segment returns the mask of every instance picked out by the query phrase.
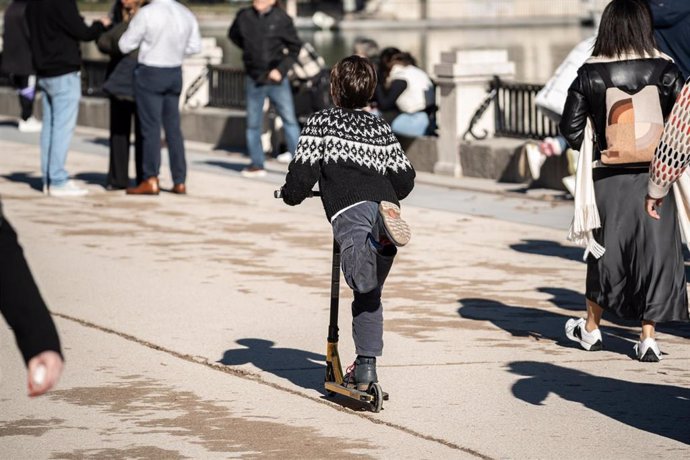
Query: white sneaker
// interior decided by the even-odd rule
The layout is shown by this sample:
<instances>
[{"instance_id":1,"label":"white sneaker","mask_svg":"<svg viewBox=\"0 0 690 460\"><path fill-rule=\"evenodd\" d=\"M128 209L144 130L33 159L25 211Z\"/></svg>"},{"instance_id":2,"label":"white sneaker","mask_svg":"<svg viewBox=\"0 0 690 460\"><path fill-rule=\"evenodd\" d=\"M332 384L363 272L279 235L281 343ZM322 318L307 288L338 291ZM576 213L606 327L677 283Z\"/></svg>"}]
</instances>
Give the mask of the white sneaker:
<instances>
[{"instance_id":1,"label":"white sneaker","mask_svg":"<svg viewBox=\"0 0 690 460\"><path fill-rule=\"evenodd\" d=\"M662 359L662 355L657 343L655 339L651 338L648 338L643 341L637 343L634 347L634 349L637 359L642 362L658 362Z\"/></svg>"},{"instance_id":2,"label":"white sneaker","mask_svg":"<svg viewBox=\"0 0 690 460\"><path fill-rule=\"evenodd\" d=\"M88 190L77 186L71 179L62 185L58 186L50 186L48 189L48 195L55 197L66 197L83 196L88 194Z\"/></svg>"},{"instance_id":3,"label":"white sneaker","mask_svg":"<svg viewBox=\"0 0 690 460\"><path fill-rule=\"evenodd\" d=\"M538 145L537 145L529 141L524 147L528 165L532 179L535 180L539 179L540 175L540 170L546 158L540 151Z\"/></svg>"},{"instance_id":4,"label":"white sneaker","mask_svg":"<svg viewBox=\"0 0 690 460\"><path fill-rule=\"evenodd\" d=\"M293 158L293 155L289 152L285 152L280 154L276 156L276 160L280 163L287 164L291 162Z\"/></svg>"},{"instance_id":5,"label":"white sneaker","mask_svg":"<svg viewBox=\"0 0 690 460\"><path fill-rule=\"evenodd\" d=\"M570 319L566 322L565 329L566 336L571 340L580 344L585 350L592 351L598 351L603 349L601 332L598 328L590 332L587 332L585 327L586 321L582 318L578 319Z\"/></svg>"},{"instance_id":6,"label":"white sneaker","mask_svg":"<svg viewBox=\"0 0 690 460\"><path fill-rule=\"evenodd\" d=\"M250 166L245 168L241 171L241 175L244 177L252 178L259 177L265 177L267 174L266 170L262 168L259 168L254 166Z\"/></svg>"},{"instance_id":7,"label":"white sneaker","mask_svg":"<svg viewBox=\"0 0 690 460\"><path fill-rule=\"evenodd\" d=\"M18 123L18 131L26 133L31 133L40 132L42 128L42 123L32 116L25 121L20 119Z\"/></svg>"}]
</instances>

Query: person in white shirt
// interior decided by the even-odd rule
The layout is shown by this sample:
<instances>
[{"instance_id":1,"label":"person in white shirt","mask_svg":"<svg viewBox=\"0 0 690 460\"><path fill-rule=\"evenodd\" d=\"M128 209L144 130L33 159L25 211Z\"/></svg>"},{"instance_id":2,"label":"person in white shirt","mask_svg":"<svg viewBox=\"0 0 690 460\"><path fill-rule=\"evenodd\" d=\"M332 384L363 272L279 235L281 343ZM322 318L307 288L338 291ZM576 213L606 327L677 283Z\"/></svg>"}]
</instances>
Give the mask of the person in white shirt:
<instances>
[{"instance_id":1,"label":"person in white shirt","mask_svg":"<svg viewBox=\"0 0 690 460\"><path fill-rule=\"evenodd\" d=\"M182 62L184 57L201 52L201 38L197 21L189 9L174 0L152 0L149 5L143 7L133 19L118 43L120 50L125 54L139 48L138 63L135 73L135 97L141 125L143 144L143 181L135 187L127 189L127 194L157 195L159 191L158 177L161 160L161 149L160 130L163 125L170 158L170 165L173 181L172 193L186 194L186 163L183 139L180 127L179 100L182 87Z\"/></svg>"}]
</instances>

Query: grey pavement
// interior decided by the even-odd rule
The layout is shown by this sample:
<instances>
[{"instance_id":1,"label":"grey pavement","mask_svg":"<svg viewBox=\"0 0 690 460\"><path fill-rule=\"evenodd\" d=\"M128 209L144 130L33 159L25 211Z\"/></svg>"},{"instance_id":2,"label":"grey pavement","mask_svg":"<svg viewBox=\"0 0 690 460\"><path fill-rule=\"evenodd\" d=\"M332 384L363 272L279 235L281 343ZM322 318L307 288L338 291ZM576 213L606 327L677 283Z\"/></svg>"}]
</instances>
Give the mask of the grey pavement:
<instances>
[{"instance_id":1,"label":"grey pavement","mask_svg":"<svg viewBox=\"0 0 690 460\"><path fill-rule=\"evenodd\" d=\"M236 172L247 162L240 154L213 151L204 145L190 145L189 196L132 197L102 189L108 158L104 132L79 129L68 160L68 170L92 192L78 199L54 199L40 194L37 135L20 135L7 123L0 127L0 192L7 215L17 229L35 277L56 318L67 356L66 371L56 391L33 401L25 396L25 375L9 329L0 325L0 458L222 458L245 457L317 458L334 457L413 458L685 458L690 440L690 370L687 326L664 327L658 335L665 359L655 366L632 360L635 326L617 321L604 323L605 352L587 353L567 342L562 331L567 317L582 315L585 268L581 251L564 240L572 205L557 194L488 182L424 177L402 209L414 231L411 244L401 250L384 292L385 350L378 367L382 386L392 395L380 414L372 414L344 400L327 398L322 389L329 294L330 230L317 199L291 209L271 196L282 180L285 166L271 163L267 180L247 180ZM348 291L341 290L340 351L345 363L353 360ZM172 185L164 165L161 186Z\"/></svg>"}]
</instances>

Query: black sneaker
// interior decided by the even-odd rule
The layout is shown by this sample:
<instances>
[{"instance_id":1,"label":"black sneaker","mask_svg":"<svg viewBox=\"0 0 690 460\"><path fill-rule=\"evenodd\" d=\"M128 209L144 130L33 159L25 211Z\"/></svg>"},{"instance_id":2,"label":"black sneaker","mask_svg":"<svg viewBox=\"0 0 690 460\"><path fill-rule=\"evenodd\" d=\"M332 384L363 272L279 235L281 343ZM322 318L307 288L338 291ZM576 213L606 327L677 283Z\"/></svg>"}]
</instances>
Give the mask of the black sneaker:
<instances>
[{"instance_id":1,"label":"black sneaker","mask_svg":"<svg viewBox=\"0 0 690 460\"><path fill-rule=\"evenodd\" d=\"M361 391L367 391L371 383L375 383L378 382L376 370L376 357L357 357L355 361L347 370L344 378L346 386L352 386Z\"/></svg>"}]
</instances>

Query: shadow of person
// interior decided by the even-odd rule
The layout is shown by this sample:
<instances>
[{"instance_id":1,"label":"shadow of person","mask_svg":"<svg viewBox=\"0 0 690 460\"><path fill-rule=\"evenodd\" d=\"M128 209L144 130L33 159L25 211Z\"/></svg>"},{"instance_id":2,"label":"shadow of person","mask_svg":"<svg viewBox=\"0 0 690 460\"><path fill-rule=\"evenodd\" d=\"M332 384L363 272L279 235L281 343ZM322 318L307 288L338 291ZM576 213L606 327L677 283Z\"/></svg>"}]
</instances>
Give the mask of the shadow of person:
<instances>
[{"instance_id":1,"label":"shadow of person","mask_svg":"<svg viewBox=\"0 0 690 460\"><path fill-rule=\"evenodd\" d=\"M243 338L235 342L243 348L225 350L222 359L216 362L230 366L238 366L246 364L252 364L263 371L268 372L285 379L300 387L323 391L323 384L325 372L325 365L320 362L325 362L325 356L320 354L291 348L275 348L273 341L255 338Z\"/></svg>"},{"instance_id":2,"label":"shadow of person","mask_svg":"<svg viewBox=\"0 0 690 460\"><path fill-rule=\"evenodd\" d=\"M512 393L516 398L534 405L542 405L551 392L566 400L579 403L592 410L634 428L681 442L690 445L690 389L667 385L629 382L612 378L596 376L584 372L547 363L521 361L509 363L509 372L526 377L515 383L512 388Z\"/></svg>"},{"instance_id":3,"label":"shadow of person","mask_svg":"<svg viewBox=\"0 0 690 460\"><path fill-rule=\"evenodd\" d=\"M458 300L460 307L457 311L462 318L478 321L487 321L504 330L515 337L531 337L537 340L550 340L563 347L580 349L579 345L565 338L564 325L571 316L540 309L518 306L513 306L489 299L468 298ZM611 327L602 328L605 350L625 355L633 358L632 347L638 336L637 332L615 326Z\"/></svg>"},{"instance_id":4,"label":"shadow of person","mask_svg":"<svg viewBox=\"0 0 690 460\"><path fill-rule=\"evenodd\" d=\"M105 187L107 180L107 174L100 172L81 172L83 173L78 173L74 175L75 179L82 181L88 184L95 185L99 185Z\"/></svg>"},{"instance_id":5,"label":"shadow of person","mask_svg":"<svg viewBox=\"0 0 690 460\"><path fill-rule=\"evenodd\" d=\"M584 249L573 246L565 246L557 242L545 240L536 240L528 239L518 243L508 246L512 249L519 252L537 255L559 257L568 260L579 262L583 262Z\"/></svg>"},{"instance_id":6,"label":"shadow of person","mask_svg":"<svg viewBox=\"0 0 690 460\"><path fill-rule=\"evenodd\" d=\"M226 169L238 172L242 171L248 165L245 163L241 163L226 161L213 160L209 160L202 163L212 166L220 167Z\"/></svg>"},{"instance_id":7,"label":"shadow of person","mask_svg":"<svg viewBox=\"0 0 690 460\"><path fill-rule=\"evenodd\" d=\"M0 176L12 182L25 183L31 188L38 191L42 191L43 183L41 176L35 176L30 172L16 172Z\"/></svg>"},{"instance_id":8,"label":"shadow of person","mask_svg":"<svg viewBox=\"0 0 690 460\"><path fill-rule=\"evenodd\" d=\"M109 138L105 137L90 137L92 138L88 138L84 139L85 141L86 142L97 145L108 147L110 146L110 142Z\"/></svg>"}]
</instances>

